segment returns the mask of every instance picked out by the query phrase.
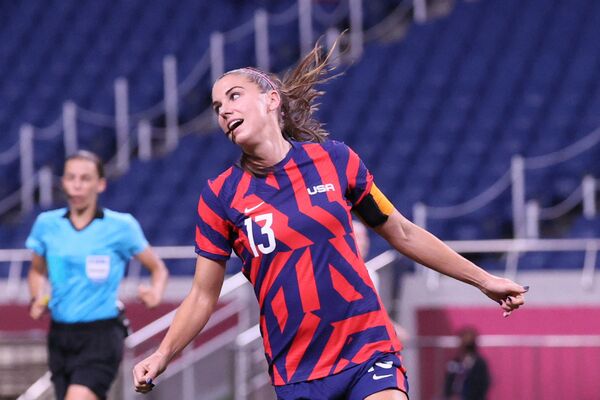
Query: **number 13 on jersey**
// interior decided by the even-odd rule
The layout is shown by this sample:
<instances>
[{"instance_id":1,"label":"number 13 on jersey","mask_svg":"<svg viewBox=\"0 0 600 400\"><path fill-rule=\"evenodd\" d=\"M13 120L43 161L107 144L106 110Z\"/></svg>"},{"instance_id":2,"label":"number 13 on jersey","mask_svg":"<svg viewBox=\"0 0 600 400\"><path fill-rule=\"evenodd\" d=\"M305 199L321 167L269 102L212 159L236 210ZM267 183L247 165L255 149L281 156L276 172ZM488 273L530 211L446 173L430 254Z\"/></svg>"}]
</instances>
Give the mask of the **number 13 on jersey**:
<instances>
[{"instance_id":1,"label":"number 13 on jersey","mask_svg":"<svg viewBox=\"0 0 600 400\"><path fill-rule=\"evenodd\" d=\"M267 213L265 214L258 215L253 218L249 217L244 220L245 225L250 246L255 257L259 256L258 250L263 254L268 254L274 251L276 246L276 242L274 232L272 229L273 217L273 213ZM261 227L260 234L266 236L267 241L267 245L260 244L256 245L254 237L253 225L253 221ZM264 221L264 226L258 223Z\"/></svg>"}]
</instances>

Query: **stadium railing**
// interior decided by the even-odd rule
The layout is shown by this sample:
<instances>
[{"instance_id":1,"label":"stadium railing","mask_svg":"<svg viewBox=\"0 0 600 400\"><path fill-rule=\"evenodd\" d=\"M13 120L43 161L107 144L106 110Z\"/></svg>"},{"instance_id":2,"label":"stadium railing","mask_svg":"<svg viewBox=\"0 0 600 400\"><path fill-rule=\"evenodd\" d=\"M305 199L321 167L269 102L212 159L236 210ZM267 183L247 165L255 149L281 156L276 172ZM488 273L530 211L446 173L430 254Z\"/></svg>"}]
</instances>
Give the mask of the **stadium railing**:
<instances>
[{"instance_id":1,"label":"stadium railing","mask_svg":"<svg viewBox=\"0 0 600 400\"><path fill-rule=\"evenodd\" d=\"M477 196L463 203L444 207L426 205L422 203L415 204L413 211L414 220L419 226L427 227L427 219L435 219L442 220L466 216L488 205L506 190L511 187L512 201L513 233L514 238L537 237L539 233L538 226L540 219L547 220L560 218L579 204L583 204L585 218L593 218L597 214L596 193L599 188L597 181L593 176L587 175L583 177L581 185L561 203L551 207L540 209L534 200L526 200L526 171L547 168L573 159L588 151L592 151L600 142L600 126L581 139L564 148L554 152L534 157L513 156L511 167L491 186Z\"/></svg>"},{"instance_id":2,"label":"stadium railing","mask_svg":"<svg viewBox=\"0 0 600 400\"><path fill-rule=\"evenodd\" d=\"M201 127L213 126L210 106L190 121L181 124L178 118L181 99L188 95L205 76L216 78L224 72L225 60L224 44L235 42L250 35L255 35L255 54L258 66L269 71L271 66L268 49L269 39L269 25L289 25L297 20L302 54L306 53L314 41L313 33L324 27L328 45L332 45L332 38L339 34L334 27L343 22L347 18L350 24L349 43L351 47L349 59L357 59L361 55L364 42L375 40L391 30L398 28L398 20L405 21L412 10L412 2L400 1L395 10L369 29L363 29L364 14L362 0L344 0L331 12L323 10L321 6L308 0L298 0L296 4L278 14L269 14L263 9L257 9L253 18L227 32L214 32L211 37L210 46L192 69L189 75L179 82L177 74L177 59L172 55L166 55L163 59L163 77L164 99L147 109L134 114L129 112L129 88L127 78L117 78L114 83L115 115L108 115L85 109L70 101L64 103L61 115L48 127L36 127L30 124L23 124L20 129L19 139L14 145L0 153L0 166L8 166L18 162L20 170L20 188L0 201L0 215L20 205L21 211L28 212L33 209L35 189L40 185L35 167L34 140L62 140L65 154L72 154L78 147L77 123L81 122L100 127L108 127L115 130L116 153L107 167L107 172L123 173L127 170L134 145L138 146L138 157L145 158L152 156L151 139L159 136L165 140L161 152L168 152L175 148L180 137ZM166 124L165 128L151 126L149 121L163 114Z\"/></svg>"},{"instance_id":3,"label":"stadium railing","mask_svg":"<svg viewBox=\"0 0 600 400\"><path fill-rule=\"evenodd\" d=\"M505 277L514 278L519 270L519 257L529 252L580 252L584 254L584 262L581 266L581 284L585 287L592 287L597 254L600 249L600 238L573 238L571 239L501 239L491 240L445 241L446 244L461 254L502 254L506 255L504 271ZM26 249L0 249L0 266L3 270L8 263L8 267L3 274L7 277L0 281L0 301L15 300L27 300L26 284L22 278L25 264L31 260L31 252ZM195 259L195 253L192 246L156 246L155 250L159 256L166 260L173 259ZM428 287L435 288L439 279L439 274L427 268L419 268L416 272L428 274ZM124 282L127 286L129 281L139 281L141 272L140 268L132 268ZM372 259L377 260L381 257L391 258L394 251L390 250Z\"/></svg>"},{"instance_id":4,"label":"stadium railing","mask_svg":"<svg viewBox=\"0 0 600 400\"><path fill-rule=\"evenodd\" d=\"M199 390L208 398L220 398L231 390L229 381L224 371L229 371L235 363L231 355L225 351L242 331L246 329L257 320L256 307L252 307L252 289L246 284L246 279L240 272L226 279L222 288L218 307L211 317L203 331L182 353L179 359L175 360L161 378L161 384L153 395L160 397L163 393L182 399L194 399ZM122 365L121 388L122 400L134 399L135 395L131 388L131 371L134 365L153 351L170 325L176 309L129 336L125 342L125 353Z\"/></svg>"},{"instance_id":5,"label":"stadium railing","mask_svg":"<svg viewBox=\"0 0 600 400\"><path fill-rule=\"evenodd\" d=\"M251 288L243 274L239 273L226 279L222 291L219 306L203 332L168 369L151 398L193 398L196 388L202 387L204 398L219 398L224 395L235 395L237 399L251 398L249 394L268 389L268 377L264 376L265 365L260 348L260 337L256 327L258 312ZM519 256L530 251L542 252L577 251L586 253L585 262L581 269L581 286L590 288L594 285L595 267L600 238L585 239L523 239L445 242L459 253L507 253L506 274L513 277L518 271ZM120 399L135 399L131 386L131 370L135 363L147 356L157 345L172 321L175 310L130 335L126 341L126 347L121 376L116 386ZM368 261L367 265L379 289L382 300L389 307L393 300L391 290L386 284L394 281L390 274L394 268L385 268L395 264L400 256L394 250L389 250ZM21 272L24 263L29 260L29 252L25 250L0 250L0 262L10 262L14 272L10 274L3 293L27 293L22 287ZM193 258L193 250L188 246L175 247L156 247L157 252L165 259ZM439 282L439 275L420 267L416 272L426 274L427 287L434 291ZM131 276L126 279L140 279ZM233 371L230 375L224 371Z\"/></svg>"}]
</instances>

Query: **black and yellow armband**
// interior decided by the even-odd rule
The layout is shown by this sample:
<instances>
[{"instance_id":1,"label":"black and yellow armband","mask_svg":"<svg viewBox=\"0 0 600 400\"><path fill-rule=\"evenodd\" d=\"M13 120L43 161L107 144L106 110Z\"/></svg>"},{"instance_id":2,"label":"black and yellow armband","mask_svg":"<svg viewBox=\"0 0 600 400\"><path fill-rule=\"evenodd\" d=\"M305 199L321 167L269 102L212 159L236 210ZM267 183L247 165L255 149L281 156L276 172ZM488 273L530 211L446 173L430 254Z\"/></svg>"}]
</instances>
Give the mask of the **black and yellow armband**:
<instances>
[{"instance_id":1,"label":"black and yellow armband","mask_svg":"<svg viewBox=\"0 0 600 400\"><path fill-rule=\"evenodd\" d=\"M394 210L394 206L378 188L373 182L370 192L357 204L352 209L369 227L376 227L386 222L388 218Z\"/></svg>"}]
</instances>

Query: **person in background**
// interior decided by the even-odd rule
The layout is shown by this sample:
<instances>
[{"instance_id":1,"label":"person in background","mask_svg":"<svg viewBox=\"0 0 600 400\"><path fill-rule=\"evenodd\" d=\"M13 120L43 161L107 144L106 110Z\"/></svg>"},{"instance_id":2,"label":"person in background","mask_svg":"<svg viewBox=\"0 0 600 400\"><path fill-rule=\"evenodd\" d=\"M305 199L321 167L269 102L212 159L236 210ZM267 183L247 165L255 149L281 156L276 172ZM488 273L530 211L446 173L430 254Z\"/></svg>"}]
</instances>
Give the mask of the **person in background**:
<instances>
[{"instance_id":1,"label":"person in background","mask_svg":"<svg viewBox=\"0 0 600 400\"><path fill-rule=\"evenodd\" d=\"M477 345L477 333L474 328L468 327L461 330L459 333L460 344L456 356L447 363L444 390L445 400L485 400L491 383L490 375L487 363L483 356L478 352Z\"/></svg>"},{"instance_id":2,"label":"person in background","mask_svg":"<svg viewBox=\"0 0 600 400\"><path fill-rule=\"evenodd\" d=\"M279 400L309 399L314 400L347 399L387 400L407 399L408 386L400 355L401 345L358 251L351 213L355 213L397 250L424 265L476 287L499 305L506 316L523 304L526 289L510 280L492 275L460 256L439 240L401 215L376 186L372 175L356 153L343 143L328 139L322 124L314 118L317 98L324 93L314 87L327 80L329 53L324 56L319 43L283 78L249 67L228 71L214 83L212 91L213 108L223 131L243 152L240 160L205 186L200 195L196 231L196 271L191 290L178 309L173 322L157 350L133 368L133 381L136 392L148 393L172 359L202 330L215 308L224 278L226 261L234 250L243 262L242 270L253 286L260 308L260 328L272 383Z\"/></svg>"},{"instance_id":3,"label":"person in background","mask_svg":"<svg viewBox=\"0 0 600 400\"><path fill-rule=\"evenodd\" d=\"M133 216L103 208L98 205L98 195L105 190L106 182L102 160L92 152L81 150L65 159L62 185L68 201L68 207L44 212L38 216L26 241L26 247L33 251L32 263L27 277L31 296L30 317L37 320L49 309L51 320L48 339L49 366L57 399L78 400L104 399L117 373L122 356L126 330L121 320L117 294L127 264L133 256L151 273L151 286L139 285L138 296L148 308L156 307L161 301L168 275L166 266L149 245L138 223ZM50 295L44 292L50 286Z\"/></svg>"}]
</instances>

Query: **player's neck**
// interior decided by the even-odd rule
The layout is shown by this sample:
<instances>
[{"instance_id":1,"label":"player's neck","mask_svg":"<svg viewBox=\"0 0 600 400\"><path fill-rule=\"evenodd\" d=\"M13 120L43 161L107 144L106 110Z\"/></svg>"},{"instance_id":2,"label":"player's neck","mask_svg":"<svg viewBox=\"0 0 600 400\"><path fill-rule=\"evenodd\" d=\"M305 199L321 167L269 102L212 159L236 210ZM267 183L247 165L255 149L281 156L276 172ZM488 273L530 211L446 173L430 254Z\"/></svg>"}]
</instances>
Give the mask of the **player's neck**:
<instances>
[{"instance_id":1,"label":"player's neck","mask_svg":"<svg viewBox=\"0 0 600 400\"><path fill-rule=\"evenodd\" d=\"M278 163L286 157L291 148L291 144L281 136L275 139L264 141L249 151L243 150L250 158L255 165L265 168L270 167Z\"/></svg>"}]
</instances>

